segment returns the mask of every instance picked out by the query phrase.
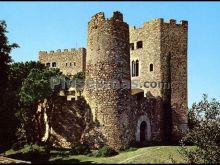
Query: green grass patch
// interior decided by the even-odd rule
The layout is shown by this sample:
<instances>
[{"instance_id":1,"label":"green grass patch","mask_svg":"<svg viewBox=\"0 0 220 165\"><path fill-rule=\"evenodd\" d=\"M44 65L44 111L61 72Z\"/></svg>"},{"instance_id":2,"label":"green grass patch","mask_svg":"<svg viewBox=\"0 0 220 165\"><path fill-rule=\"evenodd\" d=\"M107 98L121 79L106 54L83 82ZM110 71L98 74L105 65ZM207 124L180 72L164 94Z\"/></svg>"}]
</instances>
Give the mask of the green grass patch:
<instances>
[{"instance_id":1,"label":"green grass patch","mask_svg":"<svg viewBox=\"0 0 220 165\"><path fill-rule=\"evenodd\" d=\"M178 151L182 148L179 146L155 146L153 147L147 147L136 149L131 149L131 151L127 150L122 152L115 156L109 157L98 157L86 155L70 155L63 157L61 155L57 155L53 157L51 157L49 161L51 162L70 163L112 163L123 163L127 164L132 163L136 164L141 163L170 163L187 163L185 158ZM192 149L195 147L187 147L187 149Z\"/></svg>"}]
</instances>

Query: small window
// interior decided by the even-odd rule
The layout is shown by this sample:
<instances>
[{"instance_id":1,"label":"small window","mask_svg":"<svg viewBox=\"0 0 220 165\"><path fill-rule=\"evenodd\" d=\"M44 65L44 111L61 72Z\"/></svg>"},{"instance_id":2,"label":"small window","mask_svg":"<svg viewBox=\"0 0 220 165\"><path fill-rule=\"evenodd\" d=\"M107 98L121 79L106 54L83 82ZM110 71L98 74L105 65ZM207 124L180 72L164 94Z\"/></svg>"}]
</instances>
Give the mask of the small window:
<instances>
[{"instance_id":1,"label":"small window","mask_svg":"<svg viewBox=\"0 0 220 165\"><path fill-rule=\"evenodd\" d=\"M135 75L135 63L133 59L132 64L132 77L136 76Z\"/></svg>"},{"instance_id":2,"label":"small window","mask_svg":"<svg viewBox=\"0 0 220 165\"><path fill-rule=\"evenodd\" d=\"M154 71L153 70L153 64L150 64L150 72Z\"/></svg>"},{"instance_id":3,"label":"small window","mask_svg":"<svg viewBox=\"0 0 220 165\"><path fill-rule=\"evenodd\" d=\"M68 63L66 63L66 66L68 66Z\"/></svg>"},{"instance_id":4,"label":"small window","mask_svg":"<svg viewBox=\"0 0 220 165\"><path fill-rule=\"evenodd\" d=\"M140 61L136 60L136 74L134 75L139 76L139 62Z\"/></svg>"},{"instance_id":5,"label":"small window","mask_svg":"<svg viewBox=\"0 0 220 165\"><path fill-rule=\"evenodd\" d=\"M71 68L72 64L72 63L70 63L69 65Z\"/></svg>"},{"instance_id":6,"label":"small window","mask_svg":"<svg viewBox=\"0 0 220 165\"><path fill-rule=\"evenodd\" d=\"M74 62L74 66L76 66L76 62Z\"/></svg>"},{"instance_id":7,"label":"small window","mask_svg":"<svg viewBox=\"0 0 220 165\"><path fill-rule=\"evenodd\" d=\"M46 63L46 66L49 67L50 67L50 63Z\"/></svg>"},{"instance_id":8,"label":"small window","mask_svg":"<svg viewBox=\"0 0 220 165\"><path fill-rule=\"evenodd\" d=\"M130 43L130 49L133 50L134 50L134 43Z\"/></svg>"},{"instance_id":9,"label":"small window","mask_svg":"<svg viewBox=\"0 0 220 165\"><path fill-rule=\"evenodd\" d=\"M52 65L52 67L56 67L56 62L53 62Z\"/></svg>"},{"instance_id":10,"label":"small window","mask_svg":"<svg viewBox=\"0 0 220 165\"><path fill-rule=\"evenodd\" d=\"M137 49L143 48L143 42L142 41L138 41L137 44Z\"/></svg>"}]
</instances>

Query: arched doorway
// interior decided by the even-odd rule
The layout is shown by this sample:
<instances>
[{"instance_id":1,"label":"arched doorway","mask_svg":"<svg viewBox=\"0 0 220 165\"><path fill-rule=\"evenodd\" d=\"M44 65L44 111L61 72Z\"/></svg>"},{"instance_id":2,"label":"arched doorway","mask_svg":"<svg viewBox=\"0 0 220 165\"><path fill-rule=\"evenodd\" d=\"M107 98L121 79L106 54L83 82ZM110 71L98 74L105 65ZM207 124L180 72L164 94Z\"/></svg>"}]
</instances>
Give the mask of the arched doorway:
<instances>
[{"instance_id":1,"label":"arched doorway","mask_svg":"<svg viewBox=\"0 0 220 165\"><path fill-rule=\"evenodd\" d=\"M136 141L139 142L147 142L151 141L151 126L150 121L147 115L147 114L140 116L137 121L135 136L136 136Z\"/></svg>"},{"instance_id":2,"label":"arched doorway","mask_svg":"<svg viewBox=\"0 0 220 165\"><path fill-rule=\"evenodd\" d=\"M146 136L145 138L146 134L146 123L147 122L143 121L140 126L140 142L144 142L146 140Z\"/></svg>"}]
</instances>

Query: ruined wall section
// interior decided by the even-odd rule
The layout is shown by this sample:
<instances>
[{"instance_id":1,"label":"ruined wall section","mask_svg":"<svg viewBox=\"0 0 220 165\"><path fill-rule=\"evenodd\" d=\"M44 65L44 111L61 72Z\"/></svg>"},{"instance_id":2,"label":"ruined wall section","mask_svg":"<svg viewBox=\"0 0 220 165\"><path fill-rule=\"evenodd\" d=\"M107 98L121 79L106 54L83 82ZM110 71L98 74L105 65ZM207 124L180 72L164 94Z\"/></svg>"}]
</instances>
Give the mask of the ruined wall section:
<instances>
[{"instance_id":1,"label":"ruined wall section","mask_svg":"<svg viewBox=\"0 0 220 165\"><path fill-rule=\"evenodd\" d=\"M46 65L50 65L51 66L49 67L59 68L64 74L69 75L73 75L79 72L84 71L85 71L85 69L86 63L85 65L86 59L86 49L84 48L81 48L77 49L64 49L62 52L59 48L57 51L49 51L51 52L41 51L39 53L39 61L44 64ZM54 62L57 65L54 67L53 65Z\"/></svg>"},{"instance_id":2,"label":"ruined wall section","mask_svg":"<svg viewBox=\"0 0 220 165\"><path fill-rule=\"evenodd\" d=\"M160 45L161 41L161 27L162 19L156 19L148 22L146 22L139 28L131 27L130 30L130 43L134 44L134 50L130 50L131 58L131 65L130 63L131 67L133 59L134 61L139 60L139 76L131 78L132 82L134 80L140 80L140 82L144 91L145 96L147 92L149 92L154 96L161 96L161 92L160 88L154 88L148 87L150 88L145 88L143 85L145 81L152 82L161 82L161 72L160 55L161 49ZM138 40L143 42L143 47L138 49L137 48L137 44ZM150 64L153 64L153 71L150 71ZM149 86L149 83L145 85Z\"/></svg>"},{"instance_id":3,"label":"ruined wall section","mask_svg":"<svg viewBox=\"0 0 220 165\"><path fill-rule=\"evenodd\" d=\"M187 99L188 101L187 94L187 51L188 29L188 21L180 21L180 24L176 23L176 20L171 19L169 22L163 22L161 32L161 66L162 78L166 81L171 81L171 90L166 90L162 91L164 100L170 100L171 109L172 113L172 137L175 138L178 133L175 133L177 128L184 131L187 127Z\"/></svg>"},{"instance_id":4,"label":"ruined wall section","mask_svg":"<svg viewBox=\"0 0 220 165\"><path fill-rule=\"evenodd\" d=\"M127 112L130 111L130 63L129 40L129 28L127 23L123 22L123 15L119 12L114 12L112 18L108 19L105 18L104 13L101 12L92 17L91 21L88 24L87 56L86 65L86 81L92 80L102 82L101 84L106 86L101 88L97 85L90 88L86 84L84 96L88 103L91 107L93 115L94 121L98 121L99 125L100 132L104 135L107 140L107 144L116 149L121 149L127 147L130 138L129 127L130 129L129 122ZM111 84L105 82L113 80L119 85L119 87L115 87ZM128 82L127 89L123 89L121 85L125 83L122 82Z\"/></svg>"}]
</instances>

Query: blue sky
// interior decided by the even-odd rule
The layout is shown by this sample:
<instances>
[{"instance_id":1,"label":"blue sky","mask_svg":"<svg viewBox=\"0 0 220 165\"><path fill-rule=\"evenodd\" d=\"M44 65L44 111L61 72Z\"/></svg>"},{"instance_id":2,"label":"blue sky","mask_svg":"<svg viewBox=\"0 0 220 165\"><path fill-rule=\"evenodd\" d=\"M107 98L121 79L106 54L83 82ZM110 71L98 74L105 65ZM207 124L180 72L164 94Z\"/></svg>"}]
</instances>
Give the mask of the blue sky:
<instances>
[{"instance_id":1,"label":"blue sky","mask_svg":"<svg viewBox=\"0 0 220 165\"><path fill-rule=\"evenodd\" d=\"M11 55L15 62L34 60L38 60L38 51L43 50L47 51L61 49L79 47L86 47L87 29L87 25L92 15L101 11L105 12L106 17L111 17L113 11L121 11L124 16L124 20L130 25L141 26L144 22L155 18L174 19L179 20L189 20L188 63L188 93L189 107L194 102L200 100L203 93L207 93L210 98L213 97L220 101L220 88L219 84L220 80L220 21L220 2L0 2L0 20L6 20L9 33L7 34L10 42L15 42L19 44L20 48L13 50Z\"/></svg>"}]
</instances>

